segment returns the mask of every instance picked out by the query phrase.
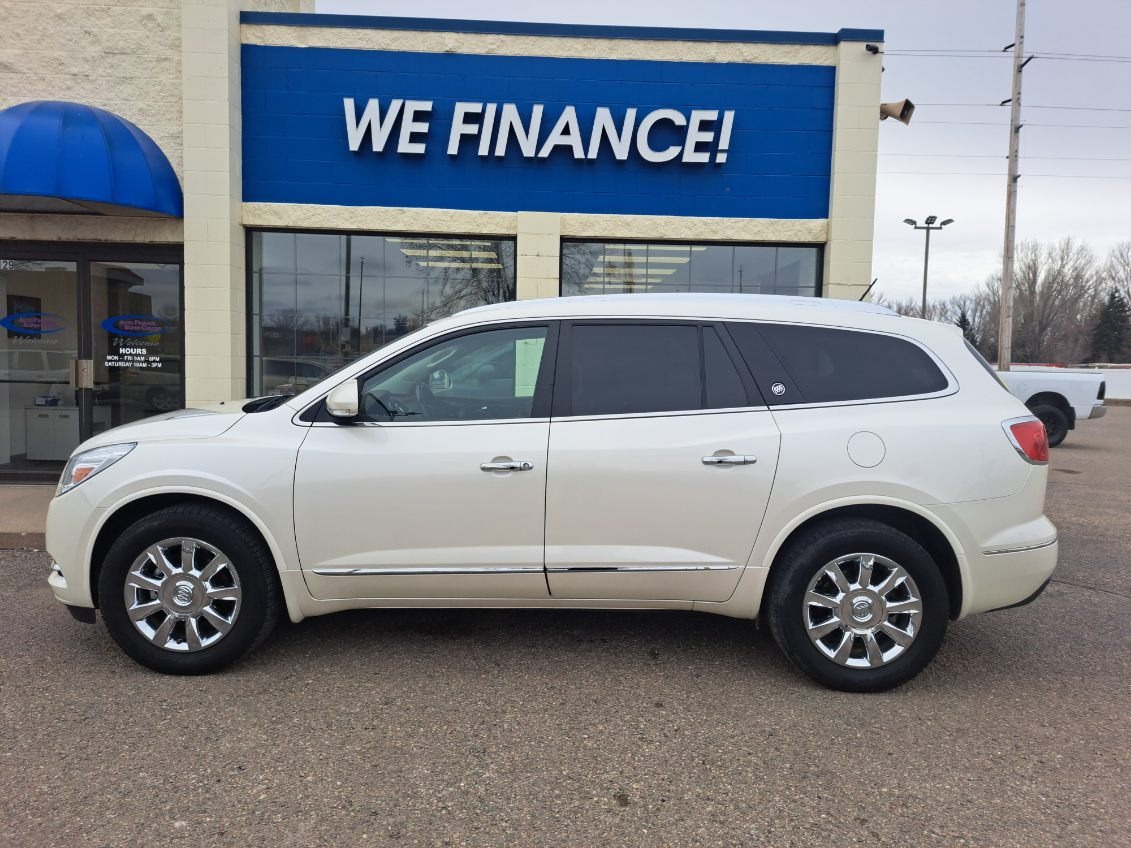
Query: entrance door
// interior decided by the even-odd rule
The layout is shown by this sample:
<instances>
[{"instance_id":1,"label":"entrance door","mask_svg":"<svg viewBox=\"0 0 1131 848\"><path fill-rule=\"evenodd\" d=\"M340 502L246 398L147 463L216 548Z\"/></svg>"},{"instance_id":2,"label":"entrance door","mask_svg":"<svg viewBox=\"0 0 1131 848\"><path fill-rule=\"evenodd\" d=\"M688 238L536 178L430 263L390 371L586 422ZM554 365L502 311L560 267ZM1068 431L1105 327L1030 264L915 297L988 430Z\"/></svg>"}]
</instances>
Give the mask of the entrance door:
<instances>
[{"instance_id":1,"label":"entrance door","mask_svg":"<svg viewBox=\"0 0 1131 848\"><path fill-rule=\"evenodd\" d=\"M175 263L94 261L89 264L93 384L91 416L92 433L183 407L181 292L181 266Z\"/></svg>"},{"instance_id":2,"label":"entrance door","mask_svg":"<svg viewBox=\"0 0 1131 848\"><path fill-rule=\"evenodd\" d=\"M71 383L72 366L80 356L82 338L78 305L78 266L76 262L0 257L0 454L0 474L32 480L37 476L58 476L68 455L81 442L80 395Z\"/></svg>"},{"instance_id":3,"label":"entrance door","mask_svg":"<svg viewBox=\"0 0 1131 848\"><path fill-rule=\"evenodd\" d=\"M181 265L178 259L146 246L55 245L36 242L0 244L0 478L44 482L57 479L69 454L83 441L103 430L183 406L181 294ZM173 261L114 261L117 253L156 257Z\"/></svg>"}]
</instances>

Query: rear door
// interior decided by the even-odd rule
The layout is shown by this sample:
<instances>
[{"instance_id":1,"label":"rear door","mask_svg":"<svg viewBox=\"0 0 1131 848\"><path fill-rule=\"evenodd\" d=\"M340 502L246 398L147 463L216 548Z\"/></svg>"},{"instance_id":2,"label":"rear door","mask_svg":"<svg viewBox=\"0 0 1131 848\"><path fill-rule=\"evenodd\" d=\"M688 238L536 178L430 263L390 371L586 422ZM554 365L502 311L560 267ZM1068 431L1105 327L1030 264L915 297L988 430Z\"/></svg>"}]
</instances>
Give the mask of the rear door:
<instances>
[{"instance_id":1,"label":"rear door","mask_svg":"<svg viewBox=\"0 0 1131 848\"><path fill-rule=\"evenodd\" d=\"M546 567L551 596L571 599L724 600L733 592L757 536L773 482L779 447L779 430L728 337L710 323L646 321L578 321L563 325L555 383L554 412L550 427L546 505Z\"/></svg>"}]
</instances>

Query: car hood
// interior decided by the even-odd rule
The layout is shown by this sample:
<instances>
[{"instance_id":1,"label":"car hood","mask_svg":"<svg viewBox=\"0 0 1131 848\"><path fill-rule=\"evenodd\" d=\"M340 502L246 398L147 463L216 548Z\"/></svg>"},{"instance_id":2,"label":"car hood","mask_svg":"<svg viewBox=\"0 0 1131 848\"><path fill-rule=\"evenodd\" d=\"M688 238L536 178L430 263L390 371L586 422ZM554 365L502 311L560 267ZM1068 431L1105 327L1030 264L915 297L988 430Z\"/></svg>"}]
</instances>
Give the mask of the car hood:
<instances>
[{"instance_id":1,"label":"car hood","mask_svg":"<svg viewBox=\"0 0 1131 848\"><path fill-rule=\"evenodd\" d=\"M229 429L246 414L241 410L246 400L235 400L203 405L161 414L107 430L84 442L76 448L75 453L101 446L126 442L145 442L162 440L205 439L218 437Z\"/></svg>"}]
</instances>

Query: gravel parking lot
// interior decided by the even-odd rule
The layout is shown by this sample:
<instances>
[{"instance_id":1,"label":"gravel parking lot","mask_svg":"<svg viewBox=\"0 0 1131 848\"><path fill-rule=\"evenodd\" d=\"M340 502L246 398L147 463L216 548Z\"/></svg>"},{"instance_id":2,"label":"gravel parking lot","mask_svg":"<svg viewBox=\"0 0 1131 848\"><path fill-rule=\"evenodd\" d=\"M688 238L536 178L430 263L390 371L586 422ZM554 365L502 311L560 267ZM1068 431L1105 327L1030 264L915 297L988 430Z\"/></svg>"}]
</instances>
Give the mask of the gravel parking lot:
<instances>
[{"instance_id":1,"label":"gravel parking lot","mask_svg":"<svg viewBox=\"0 0 1131 848\"><path fill-rule=\"evenodd\" d=\"M0 844L7 845L312 845L482 846L683 845L1131 846L1131 520L1131 408L1122 406L1101 421L1083 423L1053 455L1048 512L1061 530L1061 564L1046 595L1028 607L977 617L954 625L934 666L911 684L890 694L863 696L822 691L788 667L767 636L745 622L690 613L360 611L283 626L265 648L224 674L205 678L164 678L136 666L113 645L103 628L77 624L52 598L45 581L49 558L42 552L0 552Z\"/></svg>"}]
</instances>

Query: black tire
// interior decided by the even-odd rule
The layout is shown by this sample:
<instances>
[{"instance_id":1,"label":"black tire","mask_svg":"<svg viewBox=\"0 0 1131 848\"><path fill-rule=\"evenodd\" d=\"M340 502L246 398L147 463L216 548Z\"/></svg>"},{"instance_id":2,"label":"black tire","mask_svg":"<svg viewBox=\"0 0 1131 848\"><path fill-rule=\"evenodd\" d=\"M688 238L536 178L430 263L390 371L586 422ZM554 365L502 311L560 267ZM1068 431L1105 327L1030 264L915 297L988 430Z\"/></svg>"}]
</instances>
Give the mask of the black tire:
<instances>
[{"instance_id":1,"label":"black tire","mask_svg":"<svg viewBox=\"0 0 1131 848\"><path fill-rule=\"evenodd\" d=\"M929 664L941 645L949 619L949 602L945 583L936 564L922 546L905 534L881 522L865 519L835 519L819 525L788 545L774 562L762 609L773 638L791 662L817 682L832 689L851 692L877 692L891 689L912 679ZM810 584L828 564L852 554L870 554L886 558L901 567L916 585L922 608L913 640L900 654L884 664L869 668L855 668L840 664L820 651L807 634L805 597ZM852 651L863 650L864 643L853 640ZM839 629L830 638L836 641Z\"/></svg>"},{"instance_id":2,"label":"black tire","mask_svg":"<svg viewBox=\"0 0 1131 848\"><path fill-rule=\"evenodd\" d=\"M1045 425L1050 449L1059 446L1065 439L1069 430L1068 418L1064 411L1054 406L1046 404L1036 404L1030 410Z\"/></svg>"},{"instance_id":3,"label":"black tire","mask_svg":"<svg viewBox=\"0 0 1131 848\"><path fill-rule=\"evenodd\" d=\"M146 667L167 674L191 675L210 673L231 664L262 643L276 626L282 607L281 591L274 562L260 538L242 518L221 508L200 504L182 504L163 508L143 518L125 530L108 551L98 580L100 609L110 635L129 656ZM128 616L124 594L130 569L151 545L176 537L197 539L223 552L238 579L241 598L229 631L212 644L193 651L173 651L156 645L140 632Z\"/></svg>"}]
</instances>

